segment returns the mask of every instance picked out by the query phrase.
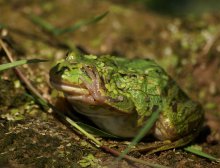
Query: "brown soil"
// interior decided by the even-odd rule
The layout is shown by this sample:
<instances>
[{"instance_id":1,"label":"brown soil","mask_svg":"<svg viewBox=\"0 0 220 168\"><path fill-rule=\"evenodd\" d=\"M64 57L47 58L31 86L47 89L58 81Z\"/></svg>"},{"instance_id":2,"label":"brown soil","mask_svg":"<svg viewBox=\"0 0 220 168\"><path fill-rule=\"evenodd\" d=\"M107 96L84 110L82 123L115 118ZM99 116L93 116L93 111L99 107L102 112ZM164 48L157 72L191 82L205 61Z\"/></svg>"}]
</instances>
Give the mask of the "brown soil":
<instances>
[{"instance_id":1,"label":"brown soil","mask_svg":"<svg viewBox=\"0 0 220 168\"><path fill-rule=\"evenodd\" d=\"M20 1L0 1L0 8L1 14L0 23L9 26L0 30L2 35L7 34L3 39L9 43L16 60L36 58L49 59L50 63L35 64L29 66L25 65L22 69L26 75L41 92L44 97L53 101L58 93L48 86L48 72L52 64L58 60L65 57L68 48L77 47L89 53L100 55L105 54L111 54L134 58L151 58L156 60L178 83L192 99L200 102L205 110L206 118L205 125L200 137L196 139L194 143L202 147L205 152L220 159L220 84L220 32L220 13L215 11L192 13L181 17L171 14L162 14L146 8L142 3L129 3L125 0L113 1L83 0L79 2L75 0L33 1L24 0ZM0 167L78 167L82 166L81 162L90 154L95 157L86 162L90 167L107 166L114 161L114 157L97 149L69 126L63 125L59 118L43 111L21 84L11 69L0 73L0 163ZM135 155L144 160L172 167L203 167L218 168L220 164L187 152L182 149L166 151L148 156L139 153ZM29 20L30 12L38 15L58 27L67 27L81 20L103 13L109 11L108 16L98 23L87 25L74 32L54 37L47 34ZM114 162L111 167L146 167L140 164L121 161L118 163ZM126 142L122 141L103 139L106 144L118 148L125 146ZM0 49L0 63L7 63L4 52Z\"/></svg>"}]
</instances>

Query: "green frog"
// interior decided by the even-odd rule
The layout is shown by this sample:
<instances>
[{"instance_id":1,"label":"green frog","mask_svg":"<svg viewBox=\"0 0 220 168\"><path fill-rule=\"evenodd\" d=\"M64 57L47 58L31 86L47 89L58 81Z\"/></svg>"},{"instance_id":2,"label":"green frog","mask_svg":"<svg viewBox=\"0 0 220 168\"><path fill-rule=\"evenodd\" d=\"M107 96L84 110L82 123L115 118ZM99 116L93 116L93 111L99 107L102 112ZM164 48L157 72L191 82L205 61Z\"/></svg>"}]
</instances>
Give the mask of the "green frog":
<instances>
[{"instance_id":1,"label":"green frog","mask_svg":"<svg viewBox=\"0 0 220 168\"><path fill-rule=\"evenodd\" d=\"M75 111L86 116L96 124L99 128L119 137L130 138L134 137L138 132L147 122L150 117L156 110L160 110L159 117L147 135L152 135L157 139L165 142L169 141L169 143L165 143L156 149L155 151L165 150L182 146L188 144L196 137L202 126L204 117L204 113L201 105L195 102L188 97L171 77L157 64L153 60L147 59L130 59L107 55L100 56L79 54L71 51L66 58L58 62L50 71L50 81L52 86L56 89L63 92L66 98L71 104Z\"/></svg>"}]
</instances>

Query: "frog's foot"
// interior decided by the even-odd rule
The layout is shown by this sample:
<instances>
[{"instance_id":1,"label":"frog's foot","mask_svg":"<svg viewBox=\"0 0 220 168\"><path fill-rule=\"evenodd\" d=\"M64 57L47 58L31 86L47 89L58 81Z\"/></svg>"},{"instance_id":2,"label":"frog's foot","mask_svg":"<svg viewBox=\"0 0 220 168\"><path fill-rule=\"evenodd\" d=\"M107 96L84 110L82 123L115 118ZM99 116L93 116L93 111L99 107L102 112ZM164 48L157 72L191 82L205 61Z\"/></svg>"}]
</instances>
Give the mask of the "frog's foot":
<instances>
[{"instance_id":1,"label":"frog's foot","mask_svg":"<svg viewBox=\"0 0 220 168\"><path fill-rule=\"evenodd\" d=\"M83 83L86 88L89 92L91 94L87 95L84 95L80 98L82 99L86 99L87 101L88 102L95 105L98 104L103 104L105 102L106 98L107 97L102 96L100 92L101 86L101 80L97 71L98 70L88 68L88 67L85 66L83 67L88 76L91 78L92 83L90 83L87 81L82 77L80 77L80 81L81 79Z\"/></svg>"},{"instance_id":2,"label":"frog's foot","mask_svg":"<svg viewBox=\"0 0 220 168\"><path fill-rule=\"evenodd\" d=\"M178 140L172 142L169 140L162 141L158 141L154 143L150 143L149 145L135 148L136 149L132 149L131 152L135 152L138 151L136 152L146 153L146 155L148 155L158 152L171 149L180 147L184 146L188 144L194 139L195 135L191 134L187 136Z\"/></svg>"},{"instance_id":3,"label":"frog's foot","mask_svg":"<svg viewBox=\"0 0 220 168\"><path fill-rule=\"evenodd\" d=\"M92 105L103 104L105 102L106 98L107 97L102 96L100 92L101 86L101 80L97 71L89 68L85 66L83 67L88 76L90 77L92 82L90 82L86 81L83 77L80 77L80 79L83 83L83 84L88 91L88 93L86 94L66 94L67 99L71 102L71 101L73 102L77 100L77 101L81 101Z\"/></svg>"},{"instance_id":4,"label":"frog's foot","mask_svg":"<svg viewBox=\"0 0 220 168\"><path fill-rule=\"evenodd\" d=\"M80 101L93 105L102 104L105 102L106 98L107 97L102 96L100 92L101 86L101 80L98 73L95 69L91 69L85 66L83 67L88 76L90 77L92 82L90 82L86 81L83 77L80 77L80 79L83 83L83 84L88 91L88 94L66 94L67 99L71 102L72 100L73 102L77 100Z\"/></svg>"}]
</instances>

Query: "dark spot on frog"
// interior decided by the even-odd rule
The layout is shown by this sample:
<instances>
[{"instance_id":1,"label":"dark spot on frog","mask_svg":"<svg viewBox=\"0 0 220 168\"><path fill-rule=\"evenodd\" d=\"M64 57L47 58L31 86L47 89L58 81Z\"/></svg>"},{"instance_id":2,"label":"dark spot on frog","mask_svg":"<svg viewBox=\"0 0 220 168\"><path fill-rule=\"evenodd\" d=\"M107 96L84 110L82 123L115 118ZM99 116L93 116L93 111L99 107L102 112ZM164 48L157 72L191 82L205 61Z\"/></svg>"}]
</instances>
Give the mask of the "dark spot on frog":
<instances>
[{"instance_id":1,"label":"dark spot on frog","mask_svg":"<svg viewBox=\"0 0 220 168\"><path fill-rule=\"evenodd\" d=\"M108 98L110 102L115 103L122 102L124 100L123 96L119 96L116 98L106 97Z\"/></svg>"}]
</instances>

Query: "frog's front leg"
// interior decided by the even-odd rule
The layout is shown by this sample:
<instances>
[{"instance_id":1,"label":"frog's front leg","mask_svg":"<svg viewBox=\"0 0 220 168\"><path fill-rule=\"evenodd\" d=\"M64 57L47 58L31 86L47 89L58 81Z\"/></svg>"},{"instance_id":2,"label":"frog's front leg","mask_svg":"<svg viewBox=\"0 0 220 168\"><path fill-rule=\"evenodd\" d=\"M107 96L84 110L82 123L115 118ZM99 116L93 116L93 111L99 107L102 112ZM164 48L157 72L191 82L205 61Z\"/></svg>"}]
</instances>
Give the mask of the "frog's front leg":
<instances>
[{"instance_id":1,"label":"frog's front leg","mask_svg":"<svg viewBox=\"0 0 220 168\"><path fill-rule=\"evenodd\" d=\"M195 135L193 134L189 134L191 135L188 135L182 138L172 142L170 140L160 141L156 141L155 143L151 143L146 146L138 147L134 149L131 150L131 152L135 152L137 151L142 153L146 153L146 155L148 155L158 152L171 149L181 147L186 145L190 143L195 137Z\"/></svg>"},{"instance_id":2,"label":"frog's front leg","mask_svg":"<svg viewBox=\"0 0 220 168\"><path fill-rule=\"evenodd\" d=\"M85 95L67 95L67 98L69 101L80 100L93 105L103 104L105 102L106 98L107 97L102 96L100 92L101 86L101 80L97 71L98 70L87 68L89 67L85 66L83 68L87 74L90 78L92 82L91 83L87 81L82 77L78 78L83 82L83 84L89 92L89 94Z\"/></svg>"}]
</instances>

